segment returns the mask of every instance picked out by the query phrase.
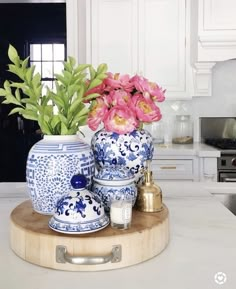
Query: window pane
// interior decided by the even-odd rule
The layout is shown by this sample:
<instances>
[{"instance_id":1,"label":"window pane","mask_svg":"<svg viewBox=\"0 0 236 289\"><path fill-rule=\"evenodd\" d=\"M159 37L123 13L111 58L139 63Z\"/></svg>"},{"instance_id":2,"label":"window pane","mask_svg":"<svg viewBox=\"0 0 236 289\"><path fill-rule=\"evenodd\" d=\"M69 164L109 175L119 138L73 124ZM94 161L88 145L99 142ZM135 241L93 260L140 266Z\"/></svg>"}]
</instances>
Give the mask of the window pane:
<instances>
[{"instance_id":1,"label":"window pane","mask_svg":"<svg viewBox=\"0 0 236 289\"><path fill-rule=\"evenodd\" d=\"M54 73L58 73L57 74L61 73L63 69L64 69L63 64L62 62L54 62Z\"/></svg>"},{"instance_id":2,"label":"window pane","mask_svg":"<svg viewBox=\"0 0 236 289\"><path fill-rule=\"evenodd\" d=\"M36 62L32 61L31 64L31 65L35 65L35 74L38 73L40 73L41 76L41 62Z\"/></svg>"},{"instance_id":3,"label":"window pane","mask_svg":"<svg viewBox=\"0 0 236 289\"><path fill-rule=\"evenodd\" d=\"M51 81L42 81L43 86L42 93L43 91L43 95L45 95L47 91L47 87L50 89L52 89L53 85L53 82Z\"/></svg>"},{"instance_id":4,"label":"window pane","mask_svg":"<svg viewBox=\"0 0 236 289\"><path fill-rule=\"evenodd\" d=\"M41 45L39 44L31 44L30 47L30 56L31 60L41 60Z\"/></svg>"},{"instance_id":5,"label":"window pane","mask_svg":"<svg viewBox=\"0 0 236 289\"><path fill-rule=\"evenodd\" d=\"M54 44L54 59L55 61L60 60L64 60L65 56L65 48L64 44Z\"/></svg>"},{"instance_id":6,"label":"window pane","mask_svg":"<svg viewBox=\"0 0 236 289\"><path fill-rule=\"evenodd\" d=\"M42 58L43 62L45 60L51 60L51 61L53 60L52 53L52 44L42 44Z\"/></svg>"},{"instance_id":7,"label":"window pane","mask_svg":"<svg viewBox=\"0 0 236 289\"><path fill-rule=\"evenodd\" d=\"M53 68L53 62L42 62L42 77L44 78L49 77L47 78L52 78L53 76L52 66Z\"/></svg>"}]
</instances>

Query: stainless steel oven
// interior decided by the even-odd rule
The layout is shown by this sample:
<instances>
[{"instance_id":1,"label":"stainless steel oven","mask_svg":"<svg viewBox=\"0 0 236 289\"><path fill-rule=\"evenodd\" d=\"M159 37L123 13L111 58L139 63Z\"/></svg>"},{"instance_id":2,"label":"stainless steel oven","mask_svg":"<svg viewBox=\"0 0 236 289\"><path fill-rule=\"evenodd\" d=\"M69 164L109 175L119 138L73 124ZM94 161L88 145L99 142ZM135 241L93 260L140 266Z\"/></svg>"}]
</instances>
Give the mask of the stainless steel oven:
<instances>
[{"instance_id":1,"label":"stainless steel oven","mask_svg":"<svg viewBox=\"0 0 236 289\"><path fill-rule=\"evenodd\" d=\"M226 152L221 152L221 157L218 158L218 181L221 182L236 182L236 153L234 152L228 153L230 152L224 153Z\"/></svg>"},{"instance_id":2,"label":"stainless steel oven","mask_svg":"<svg viewBox=\"0 0 236 289\"><path fill-rule=\"evenodd\" d=\"M218 182L236 182L236 117L204 117L200 119L201 137L201 141L220 150L221 155L218 159Z\"/></svg>"}]
</instances>

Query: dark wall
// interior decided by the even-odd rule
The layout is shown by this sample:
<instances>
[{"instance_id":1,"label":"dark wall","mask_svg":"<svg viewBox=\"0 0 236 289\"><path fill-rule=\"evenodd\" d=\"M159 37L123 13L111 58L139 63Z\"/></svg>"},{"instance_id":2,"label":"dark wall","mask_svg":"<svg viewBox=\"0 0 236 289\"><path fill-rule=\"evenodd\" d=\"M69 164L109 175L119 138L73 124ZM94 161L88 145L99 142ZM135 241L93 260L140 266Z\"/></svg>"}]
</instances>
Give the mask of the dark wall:
<instances>
[{"instance_id":1,"label":"dark wall","mask_svg":"<svg viewBox=\"0 0 236 289\"><path fill-rule=\"evenodd\" d=\"M57 42L66 41L66 3L15 3L13 4L0 4L0 88L6 79L12 79L11 74L7 72L7 66L10 62L7 55L8 46L11 44L16 48L21 58L26 58L29 53L27 43L32 42ZM9 111L12 109L12 105L7 105L1 104L2 100L0 97L0 181L25 181L25 168L27 155L29 150L34 143L40 139L40 135L35 133L38 127L35 122L21 119L22 125L19 129L19 116L16 115L8 116Z\"/></svg>"},{"instance_id":2,"label":"dark wall","mask_svg":"<svg viewBox=\"0 0 236 289\"><path fill-rule=\"evenodd\" d=\"M6 64L9 62L7 56L7 51L9 43L16 47L21 57L24 58L28 56L28 51L26 43L30 41L49 41L54 42L58 40L66 40L66 3L28 3L30 4L22 3L18 4L0 4L0 81L4 78L4 74L6 69Z\"/></svg>"}]
</instances>

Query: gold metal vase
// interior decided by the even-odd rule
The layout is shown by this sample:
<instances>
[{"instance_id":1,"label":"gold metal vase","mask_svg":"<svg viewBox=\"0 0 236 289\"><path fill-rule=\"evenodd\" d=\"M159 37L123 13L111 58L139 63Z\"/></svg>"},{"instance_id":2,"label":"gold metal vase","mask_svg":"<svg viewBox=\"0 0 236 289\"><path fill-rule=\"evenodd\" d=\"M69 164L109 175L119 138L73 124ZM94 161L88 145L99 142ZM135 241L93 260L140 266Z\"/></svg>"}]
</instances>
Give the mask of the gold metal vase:
<instances>
[{"instance_id":1,"label":"gold metal vase","mask_svg":"<svg viewBox=\"0 0 236 289\"><path fill-rule=\"evenodd\" d=\"M162 198L162 191L160 187L155 184L154 183L152 179L152 172L148 169L144 174L144 180L143 184L138 186L138 193L136 202L135 206L137 210L145 212L157 212L162 210L163 209Z\"/></svg>"}]
</instances>

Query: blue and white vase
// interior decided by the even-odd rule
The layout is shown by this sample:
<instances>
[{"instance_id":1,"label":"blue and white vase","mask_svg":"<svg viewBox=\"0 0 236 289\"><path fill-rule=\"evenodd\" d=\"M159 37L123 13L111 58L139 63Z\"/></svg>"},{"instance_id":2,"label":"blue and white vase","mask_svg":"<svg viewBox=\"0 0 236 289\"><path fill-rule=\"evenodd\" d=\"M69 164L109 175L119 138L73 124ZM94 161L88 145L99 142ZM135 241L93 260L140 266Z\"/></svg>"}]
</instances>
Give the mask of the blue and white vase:
<instances>
[{"instance_id":1,"label":"blue and white vase","mask_svg":"<svg viewBox=\"0 0 236 289\"><path fill-rule=\"evenodd\" d=\"M91 147L93 151L96 165L98 170L103 167L108 165L113 166L123 166L129 169L134 176L136 183L139 183L142 179L147 160L152 160L154 149L152 138L151 134L147 131L143 129L141 130L135 130L130 133L123 134L119 134L112 132L108 132L104 129L95 133L92 138L91 143Z\"/></svg>"},{"instance_id":2,"label":"blue and white vase","mask_svg":"<svg viewBox=\"0 0 236 289\"><path fill-rule=\"evenodd\" d=\"M105 211L109 213L110 212L111 200L122 200L131 199L133 205L134 205L137 197L137 188L135 184L135 178L132 174L127 168L118 166L112 167L108 166L108 167L104 166L93 178L93 185L92 189L94 194L99 196L103 203L105 207Z\"/></svg>"},{"instance_id":3,"label":"blue and white vase","mask_svg":"<svg viewBox=\"0 0 236 289\"><path fill-rule=\"evenodd\" d=\"M94 158L93 153L89 145L84 142L76 135L45 135L43 139L36 143L29 152L27 160L26 171L26 178L28 190L34 210L39 213L44 214L53 214L55 210L57 202L62 196L65 193L71 190L71 185L70 181L73 175L80 173L86 176L88 183L88 187L90 187L92 183L92 177L94 176L95 170Z\"/></svg>"}]
</instances>

